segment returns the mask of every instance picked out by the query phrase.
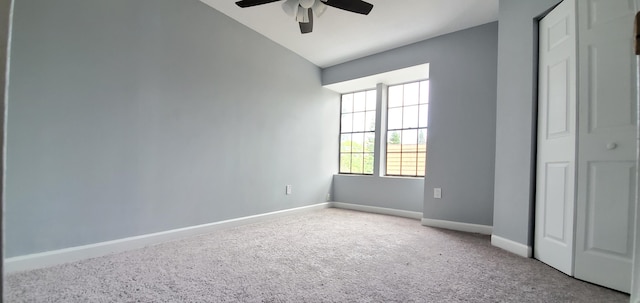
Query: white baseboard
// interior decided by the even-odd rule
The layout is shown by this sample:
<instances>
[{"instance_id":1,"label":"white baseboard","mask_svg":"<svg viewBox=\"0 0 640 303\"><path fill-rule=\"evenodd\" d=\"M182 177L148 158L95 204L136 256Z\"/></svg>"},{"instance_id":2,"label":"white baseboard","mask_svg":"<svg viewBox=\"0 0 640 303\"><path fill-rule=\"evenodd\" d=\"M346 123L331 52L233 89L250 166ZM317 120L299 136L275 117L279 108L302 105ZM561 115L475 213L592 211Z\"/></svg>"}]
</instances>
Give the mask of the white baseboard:
<instances>
[{"instance_id":1,"label":"white baseboard","mask_svg":"<svg viewBox=\"0 0 640 303\"><path fill-rule=\"evenodd\" d=\"M531 258L533 255L532 251L532 247L504 238L492 234L491 239L491 243L492 245L500 248L520 256L527 258Z\"/></svg>"},{"instance_id":2,"label":"white baseboard","mask_svg":"<svg viewBox=\"0 0 640 303\"><path fill-rule=\"evenodd\" d=\"M9 273L40 268L102 256L110 254L144 247L165 242L215 231L263 221L299 213L332 207L331 203L321 203L313 205L255 215L211 223L155 233L86 245L39 253L8 258L4 260L4 267L5 273Z\"/></svg>"},{"instance_id":3,"label":"white baseboard","mask_svg":"<svg viewBox=\"0 0 640 303\"><path fill-rule=\"evenodd\" d=\"M331 202L331 207L342 209L354 210L359 211L380 214L388 215L407 218L419 220L422 218L422 212L417 212L401 210L379 207L363 205L338 202Z\"/></svg>"},{"instance_id":4,"label":"white baseboard","mask_svg":"<svg viewBox=\"0 0 640 303\"><path fill-rule=\"evenodd\" d=\"M442 228L472 233L476 233L486 235L490 235L493 231L493 227L488 225L484 225L458 222L432 219L422 218L422 225L426 226Z\"/></svg>"}]
</instances>

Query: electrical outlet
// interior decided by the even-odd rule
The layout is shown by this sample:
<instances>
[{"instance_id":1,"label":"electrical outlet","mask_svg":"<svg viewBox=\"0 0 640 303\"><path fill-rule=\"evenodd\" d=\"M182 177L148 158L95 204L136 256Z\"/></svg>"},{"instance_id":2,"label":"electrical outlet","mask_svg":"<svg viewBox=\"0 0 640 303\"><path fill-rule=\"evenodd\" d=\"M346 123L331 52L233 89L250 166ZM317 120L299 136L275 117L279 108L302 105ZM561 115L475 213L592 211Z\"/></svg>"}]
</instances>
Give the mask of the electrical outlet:
<instances>
[{"instance_id":1,"label":"electrical outlet","mask_svg":"<svg viewBox=\"0 0 640 303\"><path fill-rule=\"evenodd\" d=\"M326 201L331 201L331 197L330 193L327 193L326 196Z\"/></svg>"},{"instance_id":2,"label":"electrical outlet","mask_svg":"<svg viewBox=\"0 0 640 303\"><path fill-rule=\"evenodd\" d=\"M286 195L291 195L292 193L292 185L286 185L286 187L285 191Z\"/></svg>"},{"instance_id":3,"label":"electrical outlet","mask_svg":"<svg viewBox=\"0 0 640 303\"><path fill-rule=\"evenodd\" d=\"M434 188L434 198L437 199L441 199L442 197L442 192L441 188Z\"/></svg>"}]
</instances>

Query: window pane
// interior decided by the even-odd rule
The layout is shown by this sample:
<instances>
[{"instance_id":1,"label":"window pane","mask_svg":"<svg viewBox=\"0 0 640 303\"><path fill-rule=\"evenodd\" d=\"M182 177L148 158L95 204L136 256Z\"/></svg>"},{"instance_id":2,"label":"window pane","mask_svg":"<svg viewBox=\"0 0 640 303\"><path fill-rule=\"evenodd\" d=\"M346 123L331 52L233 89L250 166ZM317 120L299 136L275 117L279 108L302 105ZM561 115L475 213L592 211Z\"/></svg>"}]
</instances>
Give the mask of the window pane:
<instances>
[{"instance_id":1,"label":"window pane","mask_svg":"<svg viewBox=\"0 0 640 303\"><path fill-rule=\"evenodd\" d=\"M365 110L366 100L366 96L365 92L359 92L354 94L353 109L354 112L364 111Z\"/></svg>"},{"instance_id":2,"label":"window pane","mask_svg":"<svg viewBox=\"0 0 640 303\"><path fill-rule=\"evenodd\" d=\"M365 153L364 156L364 163L363 172L366 174L373 174L374 162L374 154L372 153Z\"/></svg>"},{"instance_id":3,"label":"window pane","mask_svg":"<svg viewBox=\"0 0 640 303\"><path fill-rule=\"evenodd\" d=\"M398 108L390 108L388 112L388 129L398 129L402 128L402 107Z\"/></svg>"},{"instance_id":4,"label":"window pane","mask_svg":"<svg viewBox=\"0 0 640 303\"><path fill-rule=\"evenodd\" d=\"M419 129L418 132L418 145L419 145L418 149L420 152L420 148L423 148L423 151L426 150L427 138L427 130L425 129Z\"/></svg>"},{"instance_id":5,"label":"window pane","mask_svg":"<svg viewBox=\"0 0 640 303\"><path fill-rule=\"evenodd\" d=\"M415 176L417 173L417 154L415 153L402 153L402 163L401 174L404 175L411 176Z\"/></svg>"},{"instance_id":6,"label":"window pane","mask_svg":"<svg viewBox=\"0 0 640 303\"><path fill-rule=\"evenodd\" d=\"M420 105L419 112L419 127L428 127L428 104L422 104L424 105Z\"/></svg>"},{"instance_id":7,"label":"window pane","mask_svg":"<svg viewBox=\"0 0 640 303\"><path fill-rule=\"evenodd\" d=\"M341 136L341 140L340 144L341 146L340 151L343 152L350 152L352 147L352 138L351 134L344 134L342 135Z\"/></svg>"},{"instance_id":8,"label":"window pane","mask_svg":"<svg viewBox=\"0 0 640 303\"><path fill-rule=\"evenodd\" d=\"M416 163L418 159L418 154L416 153L402 153L402 173L409 173L415 176L416 172L415 171Z\"/></svg>"},{"instance_id":9,"label":"window pane","mask_svg":"<svg viewBox=\"0 0 640 303\"><path fill-rule=\"evenodd\" d=\"M403 116L403 128L417 128L418 126L418 118L419 110L418 112L419 107L416 105L417 106L412 106L404 107Z\"/></svg>"},{"instance_id":10,"label":"window pane","mask_svg":"<svg viewBox=\"0 0 640 303\"><path fill-rule=\"evenodd\" d=\"M388 142L387 150L390 151L389 149L390 147L388 146L391 146L391 148L397 148L392 146L398 146L398 150L394 150L398 152L400 152L401 151L399 147L401 143L401 131L388 131L387 134L387 144Z\"/></svg>"},{"instance_id":11,"label":"window pane","mask_svg":"<svg viewBox=\"0 0 640 303\"><path fill-rule=\"evenodd\" d=\"M429 122L428 104L429 100L429 81L425 80L399 85L389 86L388 92L386 152L386 174L401 176L424 176L424 169L426 161L427 143L427 129Z\"/></svg>"},{"instance_id":12,"label":"window pane","mask_svg":"<svg viewBox=\"0 0 640 303\"><path fill-rule=\"evenodd\" d=\"M398 85L396 86L392 86L388 88L388 107L395 107L402 106L403 92L403 87L402 85Z\"/></svg>"},{"instance_id":13,"label":"window pane","mask_svg":"<svg viewBox=\"0 0 640 303\"><path fill-rule=\"evenodd\" d=\"M418 134L417 130L413 129L415 130L403 130L402 133L402 151L405 152L409 151L414 152L418 151L417 150L417 146Z\"/></svg>"},{"instance_id":14,"label":"window pane","mask_svg":"<svg viewBox=\"0 0 640 303\"><path fill-rule=\"evenodd\" d=\"M363 152L364 150L364 133L355 133L353 134L352 135L352 151L355 152Z\"/></svg>"},{"instance_id":15,"label":"window pane","mask_svg":"<svg viewBox=\"0 0 640 303\"><path fill-rule=\"evenodd\" d=\"M366 92L367 96L366 97L366 110L374 110L376 109L377 97L376 90L371 90Z\"/></svg>"},{"instance_id":16,"label":"window pane","mask_svg":"<svg viewBox=\"0 0 640 303\"><path fill-rule=\"evenodd\" d=\"M369 90L360 92L341 95L341 107L340 148L340 162L339 173L362 174L373 174L374 161L376 119L377 115L376 110L377 94L376 90Z\"/></svg>"},{"instance_id":17,"label":"window pane","mask_svg":"<svg viewBox=\"0 0 640 303\"><path fill-rule=\"evenodd\" d=\"M340 156L340 173L350 173L351 171L351 154L349 153L341 153Z\"/></svg>"},{"instance_id":18,"label":"window pane","mask_svg":"<svg viewBox=\"0 0 640 303\"><path fill-rule=\"evenodd\" d=\"M353 94L344 94L346 95L342 95L342 113L346 113L354 111L353 110Z\"/></svg>"},{"instance_id":19,"label":"window pane","mask_svg":"<svg viewBox=\"0 0 640 303\"><path fill-rule=\"evenodd\" d=\"M419 176L424 176L425 174L426 158L426 154L424 153L419 153L418 155L417 168L417 172Z\"/></svg>"},{"instance_id":20,"label":"window pane","mask_svg":"<svg viewBox=\"0 0 640 303\"><path fill-rule=\"evenodd\" d=\"M404 101L403 105L405 106L418 104L419 98L419 94L420 84L416 82L417 83L412 83L404 85Z\"/></svg>"},{"instance_id":21,"label":"window pane","mask_svg":"<svg viewBox=\"0 0 640 303\"><path fill-rule=\"evenodd\" d=\"M376 117L376 112L374 111L368 111L366 112L365 125L365 130L368 131L375 131Z\"/></svg>"},{"instance_id":22,"label":"window pane","mask_svg":"<svg viewBox=\"0 0 640 303\"><path fill-rule=\"evenodd\" d=\"M422 81L420 84L420 103L428 103L429 101L429 81Z\"/></svg>"},{"instance_id":23,"label":"window pane","mask_svg":"<svg viewBox=\"0 0 640 303\"><path fill-rule=\"evenodd\" d=\"M361 153L354 153L352 154L351 163L351 173L355 173L362 174L363 172L363 154Z\"/></svg>"},{"instance_id":24,"label":"window pane","mask_svg":"<svg viewBox=\"0 0 640 303\"><path fill-rule=\"evenodd\" d=\"M353 127L352 131L357 132L361 132L365 130L365 112L359 112L353 114Z\"/></svg>"},{"instance_id":25,"label":"window pane","mask_svg":"<svg viewBox=\"0 0 640 303\"><path fill-rule=\"evenodd\" d=\"M401 153L387 153L386 170L386 174L391 175L400 175L401 171L400 169L401 163Z\"/></svg>"},{"instance_id":26,"label":"window pane","mask_svg":"<svg viewBox=\"0 0 640 303\"><path fill-rule=\"evenodd\" d=\"M374 152L375 144L375 133L365 133L365 140L364 147L364 151L367 152L373 153Z\"/></svg>"},{"instance_id":27,"label":"window pane","mask_svg":"<svg viewBox=\"0 0 640 303\"><path fill-rule=\"evenodd\" d=\"M341 133L350 132L352 131L353 115L354 114L342 114L341 125Z\"/></svg>"}]
</instances>

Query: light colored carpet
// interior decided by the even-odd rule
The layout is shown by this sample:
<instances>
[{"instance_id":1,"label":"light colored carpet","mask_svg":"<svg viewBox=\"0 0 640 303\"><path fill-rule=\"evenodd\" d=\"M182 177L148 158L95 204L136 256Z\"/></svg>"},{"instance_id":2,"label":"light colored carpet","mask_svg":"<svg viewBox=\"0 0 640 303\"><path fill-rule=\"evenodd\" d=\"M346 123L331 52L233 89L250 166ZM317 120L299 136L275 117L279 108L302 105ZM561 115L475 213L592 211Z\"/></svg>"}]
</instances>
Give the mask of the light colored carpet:
<instances>
[{"instance_id":1,"label":"light colored carpet","mask_svg":"<svg viewBox=\"0 0 640 303\"><path fill-rule=\"evenodd\" d=\"M535 260L522 258L490 246L489 237L424 227L415 220L336 209L327 209L221 231L137 250L53 267L7 275L5 289L7 302L628 302L628 295L573 279Z\"/></svg>"}]
</instances>

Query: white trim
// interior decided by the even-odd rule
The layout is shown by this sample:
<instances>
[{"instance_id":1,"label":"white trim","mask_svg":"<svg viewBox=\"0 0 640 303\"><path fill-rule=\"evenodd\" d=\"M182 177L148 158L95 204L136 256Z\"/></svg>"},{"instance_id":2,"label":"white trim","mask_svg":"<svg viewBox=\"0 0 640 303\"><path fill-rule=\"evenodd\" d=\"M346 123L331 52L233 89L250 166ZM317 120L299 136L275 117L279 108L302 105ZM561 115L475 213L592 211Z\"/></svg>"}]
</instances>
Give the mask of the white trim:
<instances>
[{"instance_id":1,"label":"white trim","mask_svg":"<svg viewBox=\"0 0 640 303\"><path fill-rule=\"evenodd\" d=\"M255 215L211 223L170 230L161 232L132 237L86 245L39 253L8 258L4 260L4 267L5 273L9 273L47 267L65 263L103 256L108 254L130 250L201 234L258 222L304 212L332 207L330 202Z\"/></svg>"},{"instance_id":2,"label":"white trim","mask_svg":"<svg viewBox=\"0 0 640 303\"><path fill-rule=\"evenodd\" d=\"M422 225L427 226L447 229L466 232L477 233L481 234L488 235L492 234L492 226L475 224L466 223L451 221L422 218Z\"/></svg>"},{"instance_id":3,"label":"white trim","mask_svg":"<svg viewBox=\"0 0 640 303\"><path fill-rule=\"evenodd\" d=\"M491 243L492 245L510 252L523 257L531 258L533 254L532 251L532 247L498 236L492 234L491 239Z\"/></svg>"},{"instance_id":4,"label":"white trim","mask_svg":"<svg viewBox=\"0 0 640 303\"><path fill-rule=\"evenodd\" d=\"M388 208L379 207L363 205L338 202L331 202L331 207L342 209L354 210L359 211L380 214L388 215L407 218L419 220L422 218L422 212L407 211Z\"/></svg>"},{"instance_id":5,"label":"white trim","mask_svg":"<svg viewBox=\"0 0 640 303\"><path fill-rule=\"evenodd\" d=\"M426 63L409 67L362 77L335 83L333 83L322 86L338 93L347 93L359 90L363 88L375 88L379 83L392 84L390 85L425 79L429 79L430 63Z\"/></svg>"}]
</instances>

